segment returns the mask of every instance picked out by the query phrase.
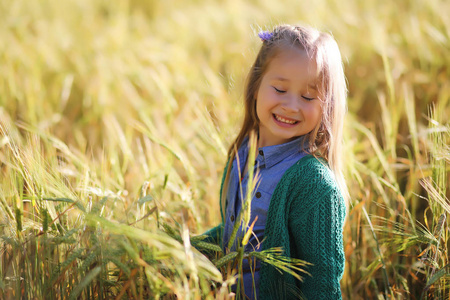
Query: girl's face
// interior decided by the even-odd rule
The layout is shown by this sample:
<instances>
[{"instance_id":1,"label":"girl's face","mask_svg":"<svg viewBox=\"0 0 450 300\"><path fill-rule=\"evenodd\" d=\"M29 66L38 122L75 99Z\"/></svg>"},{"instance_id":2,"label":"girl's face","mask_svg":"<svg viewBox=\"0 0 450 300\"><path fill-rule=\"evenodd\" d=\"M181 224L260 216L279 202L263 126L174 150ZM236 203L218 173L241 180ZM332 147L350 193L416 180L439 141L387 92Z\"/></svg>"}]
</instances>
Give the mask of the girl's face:
<instances>
[{"instance_id":1,"label":"girl's face","mask_svg":"<svg viewBox=\"0 0 450 300\"><path fill-rule=\"evenodd\" d=\"M315 62L308 59L306 53L302 50L293 47L282 51L270 62L267 70L262 79L260 86L256 95L256 110L259 121L259 137L258 146L261 147L285 143L295 138L306 134L312 131L320 122L322 113L320 96L316 84L316 66Z\"/></svg>"}]
</instances>

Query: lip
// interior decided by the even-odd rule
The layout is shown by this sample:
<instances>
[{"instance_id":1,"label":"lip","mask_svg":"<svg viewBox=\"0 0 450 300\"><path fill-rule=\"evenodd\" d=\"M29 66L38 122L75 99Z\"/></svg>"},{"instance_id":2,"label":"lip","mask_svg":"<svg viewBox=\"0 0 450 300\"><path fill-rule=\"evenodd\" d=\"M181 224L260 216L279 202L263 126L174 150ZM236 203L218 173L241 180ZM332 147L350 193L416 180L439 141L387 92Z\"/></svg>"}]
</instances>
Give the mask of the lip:
<instances>
[{"instance_id":1,"label":"lip","mask_svg":"<svg viewBox=\"0 0 450 300\"><path fill-rule=\"evenodd\" d=\"M299 121L295 119L289 118L280 115L276 115L284 119L291 121L296 121L296 123L292 124L285 123L277 120L275 115L277 114L272 114L273 119L276 124L282 127L286 128L290 128L294 127L299 124L300 121Z\"/></svg>"}]
</instances>

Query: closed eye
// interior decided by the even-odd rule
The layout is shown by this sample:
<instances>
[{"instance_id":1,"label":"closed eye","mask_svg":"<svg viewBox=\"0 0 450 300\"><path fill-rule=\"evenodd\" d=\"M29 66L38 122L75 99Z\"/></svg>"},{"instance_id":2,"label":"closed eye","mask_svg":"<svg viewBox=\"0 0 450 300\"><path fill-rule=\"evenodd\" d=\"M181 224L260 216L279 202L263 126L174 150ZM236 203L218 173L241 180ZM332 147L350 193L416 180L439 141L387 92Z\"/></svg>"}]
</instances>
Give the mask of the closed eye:
<instances>
[{"instance_id":1,"label":"closed eye","mask_svg":"<svg viewBox=\"0 0 450 300\"><path fill-rule=\"evenodd\" d=\"M277 93L282 94L284 94L286 91L278 89L275 87L273 87Z\"/></svg>"},{"instance_id":2,"label":"closed eye","mask_svg":"<svg viewBox=\"0 0 450 300\"><path fill-rule=\"evenodd\" d=\"M308 101L311 101L315 99L316 98L311 98L304 96L301 97Z\"/></svg>"}]
</instances>

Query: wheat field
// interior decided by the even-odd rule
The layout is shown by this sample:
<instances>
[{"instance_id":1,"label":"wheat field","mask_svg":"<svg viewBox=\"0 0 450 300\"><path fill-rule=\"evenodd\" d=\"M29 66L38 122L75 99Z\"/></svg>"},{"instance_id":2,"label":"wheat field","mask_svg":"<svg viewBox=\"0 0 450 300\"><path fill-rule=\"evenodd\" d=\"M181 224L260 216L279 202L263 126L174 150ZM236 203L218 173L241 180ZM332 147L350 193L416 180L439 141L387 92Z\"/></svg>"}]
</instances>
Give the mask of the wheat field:
<instances>
[{"instance_id":1,"label":"wheat field","mask_svg":"<svg viewBox=\"0 0 450 300\"><path fill-rule=\"evenodd\" d=\"M243 116L243 91L246 74L261 44L256 33L282 23L307 24L332 33L339 45L343 56L349 92L345 134L345 174L351 197L344 235L346 264L341 286L344 299L450 299L450 124L450 2L442 0L359 1L355 0L279 1L135 0L84 0L48 1L0 0L0 299L230 299L229 287L234 281L233 265L253 254L241 253L224 256L216 246L203 241L197 236L220 221L219 186L228 147L237 133ZM304 266L284 260L279 248L259 259L273 258L271 263L290 272Z\"/></svg>"}]
</instances>

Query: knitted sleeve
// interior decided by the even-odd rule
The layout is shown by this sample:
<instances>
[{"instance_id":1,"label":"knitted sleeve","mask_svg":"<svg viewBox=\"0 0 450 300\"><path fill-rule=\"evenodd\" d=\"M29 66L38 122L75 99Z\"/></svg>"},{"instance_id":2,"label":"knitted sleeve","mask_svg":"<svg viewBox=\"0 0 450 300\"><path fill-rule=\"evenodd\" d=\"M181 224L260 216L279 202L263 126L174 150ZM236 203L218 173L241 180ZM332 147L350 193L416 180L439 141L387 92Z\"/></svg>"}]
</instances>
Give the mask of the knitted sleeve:
<instances>
[{"instance_id":1,"label":"knitted sleeve","mask_svg":"<svg viewBox=\"0 0 450 300\"><path fill-rule=\"evenodd\" d=\"M223 233L224 225L222 222L221 224L217 226L210 229L201 235L206 236L206 237L203 241L215 244L221 245L222 243Z\"/></svg>"},{"instance_id":2,"label":"knitted sleeve","mask_svg":"<svg viewBox=\"0 0 450 300\"><path fill-rule=\"evenodd\" d=\"M292 257L296 257L314 264L306 269L312 276L305 275L303 282L299 283L299 287L305 299L341 299L340 280L343 274L345 258L343 248L343 225L346 210L343 198L329 169L323 166L311 172L313 176L309 179L307 184L302 184L301 197L296 198L291 203L288 223Z\"/></svg>"}]
</instances>

